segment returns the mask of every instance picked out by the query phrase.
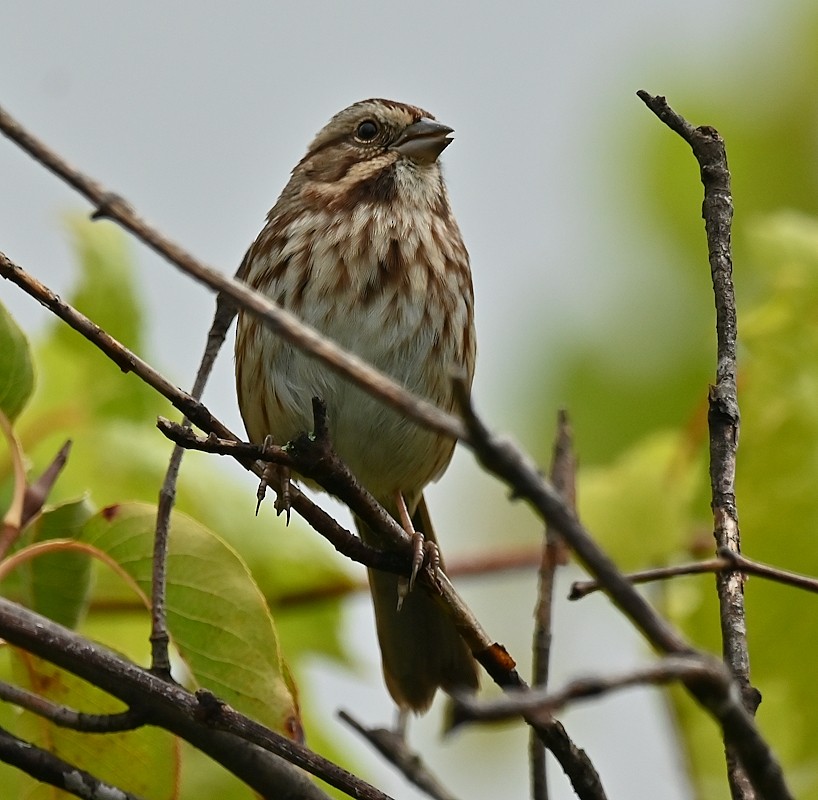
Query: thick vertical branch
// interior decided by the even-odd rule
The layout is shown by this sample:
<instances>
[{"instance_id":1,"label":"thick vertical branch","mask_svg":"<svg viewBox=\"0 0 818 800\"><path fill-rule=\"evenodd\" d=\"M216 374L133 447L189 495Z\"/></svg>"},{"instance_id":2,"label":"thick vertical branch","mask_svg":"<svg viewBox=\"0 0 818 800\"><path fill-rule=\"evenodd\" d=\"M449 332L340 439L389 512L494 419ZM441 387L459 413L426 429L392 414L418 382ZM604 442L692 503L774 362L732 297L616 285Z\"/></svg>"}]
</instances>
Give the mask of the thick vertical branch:
<instances>
[{"instance_id":1,"label":"thick vertical branch","mask_svg":"<svg viewBox=\"0 0 818 800\"><path fill-rule=\"evenodd\" d=\"M729 173L724 142L716 130L708 126L694 127L670 108L664 97L653 97L642 91L637 94L661 120L688 142L699 164L704 191L703 209L716 311L717 353L716 383L709 390L709 413L711 501L717 548L740 554L740 538L735 491L735 472L740 420L736 383L736 350L737 324L732 272L731 231L733 208ZM744 603L743 576L738 572L722 572L716 575L724 658L740 688L744 705L750 713L754 713L761 695L751 686ZM727 747L728 775L734 800L746 800L757 797L731 748Z\"/></svg>"}]
</instances>

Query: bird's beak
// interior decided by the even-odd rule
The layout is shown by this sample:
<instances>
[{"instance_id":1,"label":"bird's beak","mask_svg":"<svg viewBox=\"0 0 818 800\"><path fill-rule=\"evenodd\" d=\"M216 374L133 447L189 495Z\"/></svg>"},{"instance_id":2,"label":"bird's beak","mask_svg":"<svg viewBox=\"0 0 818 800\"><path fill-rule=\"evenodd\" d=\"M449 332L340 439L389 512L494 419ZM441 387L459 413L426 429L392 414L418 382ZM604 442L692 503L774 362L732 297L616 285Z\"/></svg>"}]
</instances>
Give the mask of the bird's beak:
<instances>
[{"instance_id":1,"label":"bird's beak","mask_svg":"<svg viewBox=\"0 0 818 800\"><path fill-rule=\"evenodd\" d=\"M454 129L435 121L423 118L407 127L390 148L397 151L401 154L419 163L430 164L437 160L440 154L453 140L448 136Z\"/></svg>"}]
</instances>

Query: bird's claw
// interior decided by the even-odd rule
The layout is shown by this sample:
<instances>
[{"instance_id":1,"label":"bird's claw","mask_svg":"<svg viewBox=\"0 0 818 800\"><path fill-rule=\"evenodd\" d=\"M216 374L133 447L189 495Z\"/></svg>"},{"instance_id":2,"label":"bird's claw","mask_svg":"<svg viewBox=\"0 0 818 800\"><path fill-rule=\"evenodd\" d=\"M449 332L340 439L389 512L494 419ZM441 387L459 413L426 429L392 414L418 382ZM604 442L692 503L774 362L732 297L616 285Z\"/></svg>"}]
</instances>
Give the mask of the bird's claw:
<instances>
[{"instance_id":1,"label":"bird's claw","mask_svg":"<svg viewBox=\"0 0 818 800\"><path fill-rule=\"evenodd\" d=\"M261 476L257 492L256 516L258 514L261 504L264 499L268 487L272 487L276 494L274 506L277 516L285 511L287 524L289 525L291 509L290 482L290 469L267 461ZM265 451L274 444L272 437L267 435L262 445L262 450Z\"/></svg>"},{"instance_id":2,"label":"bird's claw","mask_svg":"<svg viewBox=\"0 0 818 800\"><path fill-rule=\"evenodd\" d=\"M277 472L279 484L277 488L276 498L274 502L274 508L278 517L284 512L286 515L286 524L289 525L291 512L291 499L290 488L291 484L290 477L290 470L285 467L279 467Z\"/></svg>"},{"instance_id":3,"label":"bird's claw","mask_svg":"<svg viewBox=\"0 0 818 800\"><path fill-rule=\"evenodd\" d=\"M427 540L420 531L412 531L412 546L413 550L412 565L409 577L400 576L398 580L398 600L397 607L399 611L405 599L413 589L418 575L425 565L429 567L435 576L440 568L440 553L437 544L431 540Z\"/></svg>"},{"instance_id":4,"label":"bird's claw","mask_svg":"<svg viewBox=\"0 0 818 800\"><path fill-rule=\"evenodd\" d=\"M266 491L274 476L272 468L274 465L270 464L266 464L263 470L259 482L256 495L257 501L255 512L256 516L258 516L259 511L266 494Z\"/></svg>"},{"instance_id":5,"label":"bird's claw","mask_svg":"<svg viewBox=\"0 0 818 800\"><path fill-rule=\"evenodd\" d=\"M411 591L414 587L418 574L423 566L426 553L426 541L424 536L421 532L415 531L412 535L412 566L408 581L408 590Z\"/></svg>"},{"instance_id":6,"label":"bird's claw","mask_svg":"<svg viewBox=\"0 0 818 800\"><path fill-rule=\"evenodd\" d=\"M415 529L403 495L399 491L395 498L402 527L411 538L412 552L412 563L409 577L401 576L398 580L398 594L397 607L399 611L405 599L414 587L418 575L425 564L431 568L433 574L437 575L440 565L440 555L438 547L433 539L427 540L423 533Z\"/></svg>"}]
</instances>

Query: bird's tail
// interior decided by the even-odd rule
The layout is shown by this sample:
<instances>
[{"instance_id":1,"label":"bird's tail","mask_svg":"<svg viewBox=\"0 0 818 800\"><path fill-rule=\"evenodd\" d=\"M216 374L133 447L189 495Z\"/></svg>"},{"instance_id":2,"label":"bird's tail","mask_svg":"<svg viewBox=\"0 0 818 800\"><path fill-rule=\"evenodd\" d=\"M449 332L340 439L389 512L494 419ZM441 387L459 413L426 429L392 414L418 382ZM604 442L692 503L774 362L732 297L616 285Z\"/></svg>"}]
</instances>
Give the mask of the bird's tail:
<instances>
[{"instance_id":1,"label":"bird's tail","mask_svg":"<svg viewBox=\"0 0 818 800\"><path fill-rule=\"evenodd\" d=\"M378 570L369 570L369 581L373 600L385 682L391 695L399 707L421 713L428 708L438 687L448 691L459 688L476 689L478 685L477 664L453 623L434 599L418 584L406 597L398 611L398 576ZM423 533L427 540L436 541L424 500L422 496L412 518L415 529ZM356 517L356 523L362 539L373 546L383 546L383 539Z\"/></svg>"}]
</instances>

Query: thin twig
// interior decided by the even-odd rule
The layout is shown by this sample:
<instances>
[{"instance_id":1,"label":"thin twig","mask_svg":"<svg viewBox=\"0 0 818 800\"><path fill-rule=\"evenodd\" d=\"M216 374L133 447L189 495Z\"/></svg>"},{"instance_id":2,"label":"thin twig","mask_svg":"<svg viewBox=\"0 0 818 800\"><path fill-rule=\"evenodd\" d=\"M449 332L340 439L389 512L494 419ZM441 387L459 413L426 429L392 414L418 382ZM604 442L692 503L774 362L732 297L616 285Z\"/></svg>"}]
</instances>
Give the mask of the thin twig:
<instances>
[{"instance_id":1,"label":"thin twig","mask_svg":"<svg viewBox=\"0 0 818 800\"><path fill-rule=\"evenodd\" d=\"M715 129L707 126L695 127L670 108L664 97L655 97L641 90L638 95L655 115L689 144L699 164L704 191L702 213L705 225L716 312L717 354L716 382L709 392L710 470L714 531L717 547L727 548L737 554L741 551L735 491L736 454L738 444L740 419L736 382L736 355L737 321L732 273L731 229L733 209L729 172L724 141ZM760 694L751 684L744 601L743 578L741 572L719 572L716 579L720 608L723 656L740 688L746 709L754 713L761 699ZM727 747L728 774L733 800L749 800L756 796L736 762L728 742Z\"/></svg>"},{"instance_id":2,"label":"thin twig","mask_svg":"<svg viewBox=\"0 0 818 800\"><path fill-rule=\"evenodd\" d=\"M478 552L447 558L447 574L453 577L464 578L489 575L496 575L509 571L532 571L540 565L542 547L524 545L515 547L493 549L483 552Z\"/></svg>"},{"instance_id":3,"label":"thin twig","mask_svg":"<svg viewBox=\"0 0 818 800\"><path fill-rule=\"evenodd\" d=\"M410 749L404 736L394 730L383 728L368 728L364 726L344 710L339 710L338 717L362 736L390 763L403 774L406 779L434 800L457 800L440 782L431 772L418 753Z\"/></svg>"},{"instance_id":4,"label":"thin twig","mask_svg":"<svg viewBox=\"0 0 818 800\"><path fill-rule=\"evenodd\" d=\"M759 733L752 716L744 706L738 688L724 664L710 656L692 653L684 656L670 656L647 668L612 677L600 677L573 681L562 691L550 693L546 690L535 689L509 694L492 701L481 701L469 696L456 698L455 723L460 724L470 720L495 720L521 716L527 721L551 714L575 699L593 697L613 690L646 683L655 684L682 681L687 686L696 685L699 691L712 697L710 705L728 738L739 752L753 786L757 787L761 797L771 800L793 797L781 782L780 768L771 750Z\"/></svg>"},{"instance_id":5,"label":"thin twig","mask_svg":"<svg viewBox=\"0 0 818 800\"><path fill-rule=\"evenodd\" d=\"M558 564L565 563L565 547L557 530L547 523L542 546L533 643L532 686L544 688L548 684L552 630L552 607L555 575ZM566 502L575 508L575 488L576 464L573 452L572 434L566 412L562 409L558 414L556 435L554 443L550 476L555 488L561 493ZM529 739L529 748L532 800L548 800L547 763L545 748L540 738L532 729Z\"/></svg>"},{"instance_id":6,"label":"thin twig","mask_svg":"<svg viewBox=\"0 0 818 800\"><path fill-rule=\"evenodd\" d=\"M583 566L604 585L605 589L622 612L628 617L656 648L665 653L686 654L692 649L680 632L658 614L627 580L607 554L599 547L554 486L542 476L536 465L511 440L490 431L474 411L469 395L461 390L458 396L478 460L490 472L498 476L513 488L515 497L526 501L543 520L558 529Z\"/></svg>"},{"instance_id":7,"label":"thin twig","mask_svg":"<svg viewBox=\"0 0 818 800\"><path fill-rule=\"evenodd\" d=\"M719 691L725 703L731 703L732 684L723 664L711 657L689 656L666 656L650 666L632 670L616 675L591 676L572 680L560 690L550 690L546 687L533 687L527 690L517 690L489 700L481 700L470 695L456 696L456 723L507 721L519 717L554 713L577 701L596 698L610 692L642 685L662 685L679 681L696 679L708 681Z\"/></svg>"},{"instance_id":8,"label":"thin twig","mask_svg":"<svg viewBox=\"0 0 818 800\"><path fill-rule=\"evenodd\" d=\"M19 687L0 681L0 699L18 706L48 720L61 727L87 733L107 733L128 731L144 725L144 718L141 712L131 709L119 713L105 714L90 714L77 711Z\"/></svg>"},{"instance_id":9,"label":"thin twig","mask_svg":"<svg viewBox=\"0 0 818 800\"><path fill-rule=\"evenodd\" d=\"M176 489L185 448L175 443L159 493L152 565L151 628L151 670L169 680L171 667L168 653L169 637L166 621L166 593L167 553L171 514L176 498ZM234 305L221 294L217 296L215 313L206 341L205 348L190 395L196 401L200 400L216 359L236 312ZM186 416L182 422L183 426L190 427L191 421Z\"/></svg>"},{"instance_id":10,"label":"thin twig","mask_svg":"<svg viewBox=\"0 0 818 800\"><path fill-rule=\"evenodd\" d=\"M752 575L814 593L818 593L818 579L789 571L753 560L724 548L719 548L717 558L684 564L644 570L628 574L624 576L635 585L664 580L680 576L716 573L728 571L739 571L745 575ZM569 596L569 600L577 600L603 588L597 581L577 581L572 584Z\"/></svg>"}]
</instances>

